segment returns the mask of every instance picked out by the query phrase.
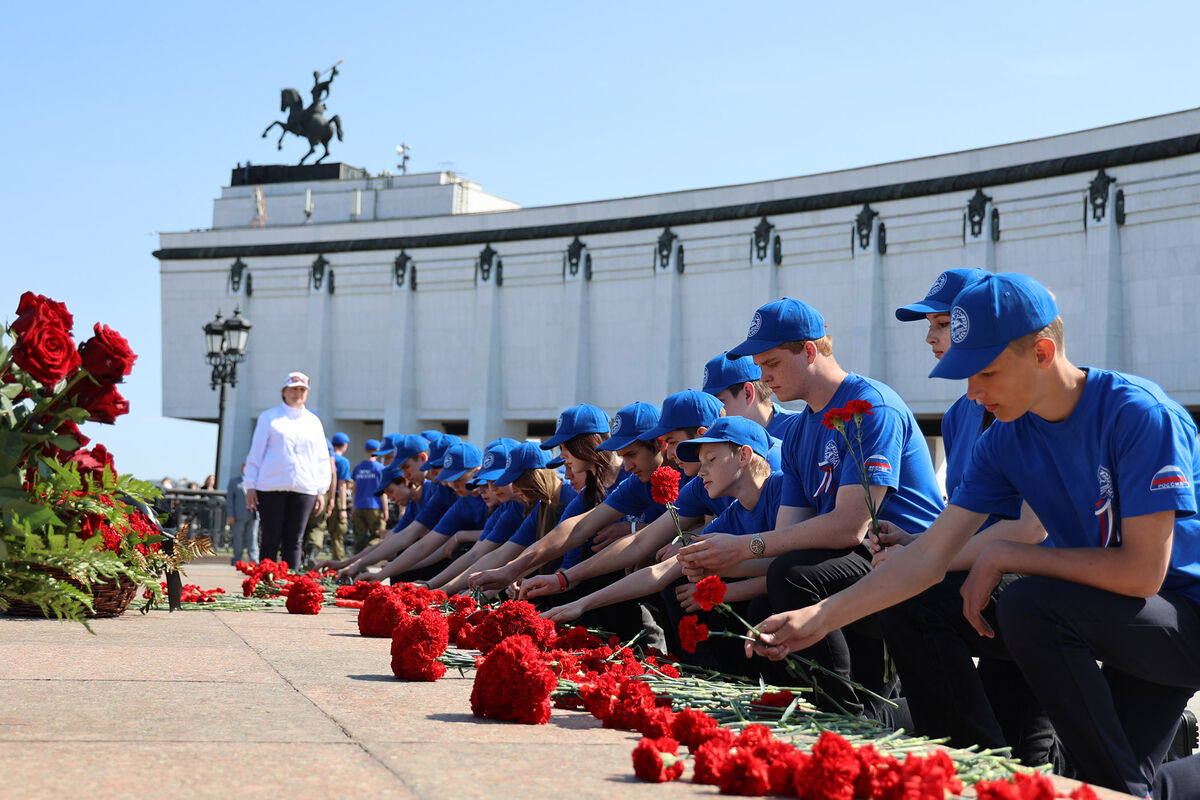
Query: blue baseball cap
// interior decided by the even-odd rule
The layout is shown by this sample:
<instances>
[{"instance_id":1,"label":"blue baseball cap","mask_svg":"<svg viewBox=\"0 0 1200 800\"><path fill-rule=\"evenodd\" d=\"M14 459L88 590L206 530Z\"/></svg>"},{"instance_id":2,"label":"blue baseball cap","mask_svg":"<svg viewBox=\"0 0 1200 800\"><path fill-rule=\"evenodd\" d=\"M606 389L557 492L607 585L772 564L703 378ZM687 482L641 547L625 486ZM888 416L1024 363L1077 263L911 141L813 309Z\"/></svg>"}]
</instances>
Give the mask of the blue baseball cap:
<instances>
[{"instance_id":1,"label":"blue baseball cap","mask_svg":"<svg viewBox=\"0 0 1200 800\"><path fill-rule=\"evenodd\" d=\"M424 437L412 434L398 436L393 443L395 454L394 461L399 464L420 453L428 451L430 446Z\"/></svg>"},{"instance_id":2,"label":"blue baseball cap","mask_svg":"<svg viewBox=\"0 0 1200 800\"><path fill-rule=\"evenodd\" d=\"M333 445L338 446L350 443L350 438L345 432L336 432L331 439Z\"/></svg>"},{"instance_id":3,"label":"blue baseball cap","mask_svg":"<svg viewBox=\"0 0 1200 800\"><path fill-rule=\"evenodd\" d=\"M395 452L396 441L403 435L396 433L391 433L384 436L379 449L373 453L378 456L387 455Z\"/></svg>"},{"instance_id":4,"label":"blue baseball cap","mask_svg":"<svg viewBox=\"0 0 1200 800\"><path fill-rule=\"evenodd\" d=\"M613 420L611 435L595 449L615 451L625 448L658 426L661 410L655 405L639 401L620 409Z\"/></svg>"},{"instance_id":5,"label":"blue baseball cap","mask_svg":"<svg viewBox=\"0 0 1200 800\"><path fill-rule=\"evenodd\" d=\"M799 300L786 297L762 306L755 313L748 331L746 340L726 354L727 358L732 359L764 352L779 346L785 342L818 340L826 335L826 324L821 314L813 307Z\"/></svg>"},{"instance_id":6,"label":"blue baseball cap","mask_svg":"<svg viewBox=\"0 0 1200 800\"><path fill-rule=\"evenodd\" d=\"M1031 277L1016 273L991 274L966 287L955 299L950 312L951 345L929 376L962 380L980 372L999 356L1012 341L1046 327L1059 316L1058 306L1048 289Z\"/></svg>"},{"instance_id":7,"label":"blue baseball cap","mask_svg":"<svg viewBox=\"0 0 1200 800\"><path fill-rule=\"evenodd\" d=\"M394 462L384 468L381 474L378 488L373 494L377 497L383 494L385 489L392 483L403 478L402 472L398 463Z\"/></svg>"},{"instance_id":8,"label":"blue baseball cap","mask_svg":"<svg viewBox=\"0 0 1200 800\"><path fill-rule=\"evenodd\" d=\"M761 379L761 368L754 363L751 356L729 357L725 352L707 362L704 368L701 391L714 395L732 386Z\"/></svg>"},{"instance_id":9,"label":"blue baseball cap","mask_svg":"<svg viewBox=\"0 0 1200 800\"><path fill-rule=\"evenodd\" d=\"M442 433L437 441L430 440L430 457L420 468L424 470L443 467L442 459L450 446L461 442L460 438L454 435Z\"/></svg>"},{"instance_id":10,"label":"blue baseball cap","mask_svg":"<svg viewBox=\"0 0 1200 800\"><path fill-rule=\"evenodd\" d=\"M956 296L967 286L987 276L989 272L978 268L956 268L942 272L935 281L923 300L896 309L895 315L898 320L907 322L925 319L927 314L948 313Z\"/></svg>"},{"instance_id":11,"label":"blue baseball cap","mask_svg":"<svg viewBox=\"0 0 1200 800\"><path fill-rule=\"evenodd\" d=\"M638 441L650 441L679 429L690 428L707 427L720 416L723 405L714 395L697 390L689 389L669 396L664 400L658 425L637 437Z\"/></svg>"},{"instance_id":12,"label":"blue baseball cap","mask_svg":"<svg viewBox=\"0 0 1200 800\"><path fill-rule=\"evenodd\" d=\"M608 415L598 407L588 404L581 404L566 409L559 415L554 435L542 442L541 447L548 450L580 435L592 433L606 434L610 433L610 421Z\"/></svg>"},{"instance_id":13,"label":"blue baseball cap","mask_svg":"<svg viewBox=\"0 0 1200 800\"><path fill-rule=\"evenodd\" d=\"M523 442L512 448L508 452L504 472L494 480L494 484L502 486L510 484L530 469L547 469L549 454L536 444L529 442Z\"/></svg>"},{"instance_id":14,"label":"blue baseball cap","mask_svg":"<svg viewBox=\"0 0 1200 800\"><path fill-rule=\"evenodd\" d=\"M771 438L765 429L758 423L741 416L722 417L713 423L702 437L679 443L676 448L676 454L679 459L691 462L699 462L698 449L701 444L723 442L750 446L755 453L766 459L771 448Z\"/></svg>"},{"instance_id":15,"label":"blue baseball cap","mask_svg":"<svg viewBox=\"0 0 1200 800\"><path fill-rule=\"evenodd\" d=\"M556 469L563 466L566 463L564 458L560 453L560 455L549 460L546 464L547 468L552 468Z\"/></svg>"},{"instance_id":16,"label":"blue baseball cap","mask_svg":"<svg viewBox=\"0 0 1200 800\"><path fill-rule=\"evenodd\" d=\"M477 480L495 480L503 473L507 460L507 456L510 450L520 443L510 438L499 438L490 443L483 452L480 470L475 476Z\"/></svg>"},{"instance_id":17,"label":"blue baseball cap","mask_svg":"<svg viewBox=\"0 0 1200 800\"><path fill-rule=\"evenodd\" d=\"M420 435L426 439L431 445L435 444L448 434L438 430L431 429L429 430L421 431Z\"/></svg>"},{"instance_id":18,"label":"blue baseball cap","mask_svg":"<svg viewBox=\"0 0 1200 800\"><path fill-rule=\"evenodd\" d=\"M445 482L451 482L459 478L468 471L479 467L482 463L483 452L477 446L468 442L457 442L447 448L443 457L442 471L437 480Z\"/></svg>"},{"instance_id":19,"label":"blue baseball cap","mask_svg":"<svg viewBox=\"0 0 1200 800\"><path fill-rule=\"evenodd\" d=\"M371 438L373 439L367 439L364 444L364 449L372 452L372 454L380 448L381 444L379 440Z\"/></svg>"}]
</instances>

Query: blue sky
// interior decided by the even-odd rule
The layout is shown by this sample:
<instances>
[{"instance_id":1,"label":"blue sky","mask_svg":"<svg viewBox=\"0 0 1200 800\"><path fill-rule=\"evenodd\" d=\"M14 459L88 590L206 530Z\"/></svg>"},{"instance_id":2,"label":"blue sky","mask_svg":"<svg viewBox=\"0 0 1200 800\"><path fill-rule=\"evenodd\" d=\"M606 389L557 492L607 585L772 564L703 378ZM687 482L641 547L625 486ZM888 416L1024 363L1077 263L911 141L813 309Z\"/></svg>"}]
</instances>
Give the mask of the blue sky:
<instances>
[{"instance_id":1,"label":"blue sky","mask_svg":"<svg viewBox=\"0 0 1200 800\"><path fill-rule=\"evenodd\" d=\"M212 202L237 162L295 163L307 148L289 136L282 153L259 134L278 114L279 89L291 85L307 93L313 71L344 61L326 106L343 119L346 137L330 158L376 171L395 168L394 146L406 140L413 148L410 172L451 166L495 194L532 206L766 180L1034 138L1195 107L1199 52L1193 43L1200 11L1190 2L1054 4L870 3L381 3L109 3L22 3L5 11L0 47L6 58L3 191L0 319L10 319L21 291L31 289L68 303L80 335L100 320L125 334L141 357L124 390L133 410L115 426L89 426L88 433L114 450L119 468L146 477L204 477L213 462L216 426L161 418L161 329L156 232L208 227ZM196 330L196 358L203 358L202 332Z\"/></svg>"}]
</instances>

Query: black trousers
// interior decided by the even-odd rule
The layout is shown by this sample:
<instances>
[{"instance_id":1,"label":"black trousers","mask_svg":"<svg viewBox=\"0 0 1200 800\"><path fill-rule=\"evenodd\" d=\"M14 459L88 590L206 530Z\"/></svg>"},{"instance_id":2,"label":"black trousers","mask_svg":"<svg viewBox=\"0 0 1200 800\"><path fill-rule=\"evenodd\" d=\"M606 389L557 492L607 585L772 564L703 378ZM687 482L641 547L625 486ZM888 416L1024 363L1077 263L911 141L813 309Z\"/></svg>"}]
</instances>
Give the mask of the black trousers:
<instances>
[{"instance_id":1,"label":"black trousers","mask_svg":"<svg viewBox=\"0 0 1200 800\"><path fill-rule=\"evenodd\" d=\"M302 541L308 520L314 507L317 496L285 491L258 492L261 541L260 558L276 561L284 559L293 570L300 569Z\"/></svg>"},{"instance_id":2,"label":"black trousers","mask_svg":"<svg viewBox=\"0 0 1200 800\"><path fill-rule=\"evenodd\" d=\"M952 746L964 748L976 745L986 748L1011 747L1013 754L1031 767L1054 762L1055 754L1053 727L1001 640L981 637L963 615L960 591L968 572L949 572L944 580L919 595L878 613L888 650L895 662L913 720L915 733L933 738L948 737ZM994 601L1019 575L1005 575L991 597ZM983 612L994 630L998 630L993 602ZM972 657L980 657L978 669Z\"/></svg>"},{"instance_id":3,"label":"black trousers","mask_svg":"<svg viewBox=\"0 0 1200 800\"><path fill-rule=\"evenodd\" d=\"M840 550L796 550L777 557L767 571L768 595L771 613L778 613L812 605L855 583L870 571L870 558L864 546ZM898 685L888 673L886 653L878 620L872 616L830 633L821 641L799 654L848 679L853 679L880 696L894 698ZM891 708L867 695L861 695L834 678L814 676L816 684L827 697L814 700L821 707L867 716L886 723L891 720Z\"/></svg>"},{"instance_id":4,"label":"black trousers","mask_svg":"<svg viewBox=\"0 0 1200 800\"><path fill-rule=\"evenodd\" d=\"M1162 765L1155 776L1152 795L1155 800L1196 800L1200 795L1200 753Z\"/></svg>"},{"instance_id":5,"label":"black trousers","mask_svg":"<svg viewBox=\"0 0 1200 800\"><path fill-rule=\"evenodd\" d=\"M1011 584L999 597L996 615L1007 646L1050 718L1079 780L1145 797L1175 733L1183 708L1200 686L1200 603L1166 590L1149 598L1134 598L1052 578L1026 577Z\"/></svg>"}]
</instances>

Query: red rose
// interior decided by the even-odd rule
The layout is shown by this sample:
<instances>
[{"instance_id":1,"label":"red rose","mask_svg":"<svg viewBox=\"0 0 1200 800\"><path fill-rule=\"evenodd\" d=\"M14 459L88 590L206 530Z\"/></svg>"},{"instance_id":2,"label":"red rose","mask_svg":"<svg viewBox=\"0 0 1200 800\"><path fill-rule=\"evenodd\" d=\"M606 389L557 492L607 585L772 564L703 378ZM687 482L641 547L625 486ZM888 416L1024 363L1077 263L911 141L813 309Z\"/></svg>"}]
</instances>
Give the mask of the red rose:
<instances>
[{"instance_id":1,"label":"red rose","mask_svg":"<svg viewBox=\"0 0 1200 800\"><path fill-rule=\"evenodd\" d=\"M98 385L84 378L73 388L73 400L77 406L87 411L91 421L109 424L115 423L116 417L129 413L129 402L120 395L112 384Z\"/></svg>"},{"instance_id":2,"label":"red rose","mask_svg":"<svg viewBox=\"0 0 1200 800\"><path fill-rule=\"evenodd\" d=\"M702 579L697 583L692 597L702 610L707 612L712 611L713 607L724 603L727 587L721 578L715 575L711 575Z\"/></svg>"},{"instance_id":3,"label":"red rose","mask_svg":"<svg viewBox=\"0 0 1200 800\"><path fill-rule=\"evenodd\" d=\"M663 505L676 502L679 494L680 473L671 467L663 466L655 469L651 477L651 495L654 502Z\"/></svg>"},{"instance_id":4,"label":"red rose","mask_svg":"<svg viewBox=\"0 0 1200 800\"><path fill-rule=\"evenodd\" d=\"M42 385L52 386L80 365L81 360L72 340L69 327L64 327L60 315L43 307L38 307L17 321L23 325L11 352L14 363Z\"/></svg>"},{"instance_id":5,"label":"red rose","mask_svg":"<svg viewBox=\"0 0 1200 800\"><path fill-rule=\"evenodd\" d=\"M687 615L680 620L679 631L681 645L686 652L694 654L697 644L709 639L709 630L707 626L699 621L695 615Z\"/></svg>"},{"instance_id":6,"label":"red rose","mask_svg":"<svg viewBox=\"0 0 1200 800\"><path fill-rule=\"evenodd\" d=\"M24 335L35 323L39 317L47 318L55 322L70 335L73 328L73 318L64 304L34 293L27 291L20 298L16 312L18 317L11 326L13 333L19 336Z\"/></svg>"},{"instance_id":7,"label":"red rose","mask_svg":"<svg viewBox=\"0 0 1200 800\"><path fill-rule=\"evenodd\" d=\"M126 339L113 329L96 323L94 327L94 336L79 346L83 367L100 382L105 383L119 382L130 373L137 356L132 351Z\"/></svg>"},{"instance_id":8,"label":"red rose","mask_svg":"<svg viewBox=\"0 0 1200 800\"><path fill-rule=\"evenodd\" d=\"M91 477L94 482L98 483L102 482L105 468L111 469L114 479L117 474L112 456L102 444L97 444L90 450L78 449L71 454L68 461L77 464L81 475Z\"/></svg>"},{"instance_id":9,"label":"red rose","mask_svg":"<svg viewBox=\"0 0 1200 800\"><path fill-rule=\"evenodd\" d=\"M683 760L678 756L678 743L669 737L655 738L648 737L640 740L632 753L632 758L635 774L639 779L649 782L666 782L679 778L684 768Z\"/></svg>"}]
</instances>

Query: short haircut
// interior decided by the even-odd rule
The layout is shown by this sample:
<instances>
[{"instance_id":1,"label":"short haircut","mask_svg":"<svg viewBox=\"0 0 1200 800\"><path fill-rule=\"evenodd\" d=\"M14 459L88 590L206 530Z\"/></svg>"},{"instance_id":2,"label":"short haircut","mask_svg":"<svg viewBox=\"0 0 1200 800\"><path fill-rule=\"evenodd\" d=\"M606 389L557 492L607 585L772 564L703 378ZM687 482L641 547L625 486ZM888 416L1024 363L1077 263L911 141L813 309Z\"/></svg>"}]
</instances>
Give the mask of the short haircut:
<instances>
[{"instance_id":1,"label":"short haircut","mask_svg":"<svg viewBox=\"0 0 1200 800\"><path fill-rule=\"evenodd\" d=\"M752 450L750 468L754 476L762 478L768 478L772 471L768 462L760 455ZM732 455L738 456L742 447L748 445L741 445L731 442L721 442L728 447Z\"/></svg>"},{"instance_id":2,"label":"short haircut","mask_svg":"<svg viewBox=\"0 0 1200 800\"><path fill-rule=\"evenodd\" d=\"M819 354L826 356L833 356L833 341L832 334L827 333L819 339L809 340L801 340L785 342L779 346L791 352L798 354L804 351L807 342L812 341L816 347Z\"/></svg>"},{"instance_id":3,"label":"short haircut","mask_svg":"<svg viewBox=\"0 0 1200 800\"><path fill-rule=\"evenodd\" d=\"M762 378L747 382L753 385L756 398L760 402L768 400L772 395L772 391L769 386ZM726 390L736 397L741 394L746 381L731 384Z\"/></svg>"},{"instance_id":4,"label":"short haircut","mask_svg":"<svg viewBox=\"0 0 1200 800\"><path fill-rule=\"evenodd\" d=\"M1057 350L1061 352L1064 344L1064 326L1061 316L1055 318L1050 324L1038 330L1014 340L1009 344L1009 348L1017 352L1023 352L1033 348L1034 344L1040 339L1047 338L1054 342Z\"/></svg>"}]
</instances>

